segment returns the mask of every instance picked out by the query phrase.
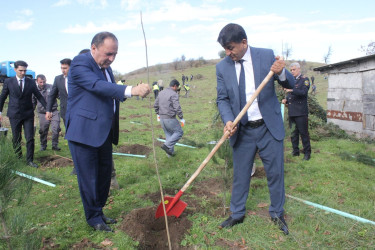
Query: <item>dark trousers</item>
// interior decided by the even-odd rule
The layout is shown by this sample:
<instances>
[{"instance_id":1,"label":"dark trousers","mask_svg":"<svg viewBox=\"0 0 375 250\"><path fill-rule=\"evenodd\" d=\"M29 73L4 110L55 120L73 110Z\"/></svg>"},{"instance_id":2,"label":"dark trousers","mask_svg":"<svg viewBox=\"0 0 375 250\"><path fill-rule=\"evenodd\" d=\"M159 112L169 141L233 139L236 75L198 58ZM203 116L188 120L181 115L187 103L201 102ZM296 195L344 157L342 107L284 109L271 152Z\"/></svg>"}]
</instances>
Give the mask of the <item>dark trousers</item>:
<instances>
[{"instance_id":1,"label":"dark trousers","mask_svg":"<svg viewBox=\"0 0 375 250\"><path fill-rule=\"evenodd\" d=\"M93 147L83 144L71 141L68 142L71 153L77 173L77 178L81 197L86 218L87 223L91 226L101 223L104 223L102 218L103 214L103 208L107 200L110 187L112 164L112 133L110 132L107 139L101 147Z\"/></svg>"},{"instance_id":2,"label":"dark trousers","mask_svg":"<svg viewBox=\"0 0 375 250\"><path fill-rule=\"evenodd\" d=\"M301 136L302 143L304 150L304 154L311 155L311 150L310 139L308 129L308 117L307 115L305 116L301 116L289 117L289 125L291 129L293 129L291 136L291 140L293 149L293 153L299 153L299 136Z\"/></svg>"},{"instance_id":3,"label":"dark trousers","mask_svg":"<svg viewBox=\"0 0 375 250\"><path fill-rule=\"evenodd\" d=\"M269 212L271 217L278 217L282 215L284 211L283 207L285 202L284 175L284 165L283 140L279 141L274 138L268 130L265 124L264 124L257 128L252 128L240 125L237 140L233 148L233 178L232 193L230 207L232 214L232 218L237 219L245 215L246 213L246 203L249 191L251 175L254 160L257 150L264 165L265 172L266 172L271 204L269 207Z\"/></svg>"},{"instance_id":4,"label":"dark trousers","mask_svg":"<svg viewBox=\"0 0 375 250\"><path fill-rule=\"evenodd\" d=\"M33 162L35 144L34 137L34 116L31 117L26 119L9 118L13 136L12 140L14 149L19 158L23 157L22 156L21 142L22 136L22 125L24 129L24 133L26 141L26 147L27 151L26 158L27 162Z\"/></svg>"}]
</instances>

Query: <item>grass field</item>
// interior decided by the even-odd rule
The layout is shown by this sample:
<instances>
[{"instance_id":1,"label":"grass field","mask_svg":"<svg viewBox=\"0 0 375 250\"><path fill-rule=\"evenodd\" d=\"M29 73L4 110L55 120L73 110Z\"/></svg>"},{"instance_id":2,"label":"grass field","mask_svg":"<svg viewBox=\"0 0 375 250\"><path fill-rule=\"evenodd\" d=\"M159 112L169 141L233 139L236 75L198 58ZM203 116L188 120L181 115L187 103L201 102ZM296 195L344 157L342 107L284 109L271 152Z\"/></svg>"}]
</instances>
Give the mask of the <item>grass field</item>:
<instances>
[{"instance_id":1,"label":"grass field","mask_svg":"<svg viewBox=\"0 0 375 250\"><path fill-rule=\"evenodd\" d=\"M120 143L113 151L118 151L125 146L140 145L149 147L150 151L146 159L122 156L114 156L118 181L122 189L112 191L104 211L106 215L118 219L119 223L114 227L115 233L96 232L86 224L79 194L76 177L69 175L72 169L71 165L55 167L45 165L38 169L23 167L21 171L56 184L56 188L35 183L25 203L19 206L15 199L6 208L6 221L9 228L10 241L14 249L67 249L78 248L135 249L143 246L122 230L126 215L139 208L156 207L160 200L148 198L160 191L152 151L152 128L156 138L165 136L150 107L153 103L153 97L142 100L132 98L121 104ZM211 161L180 199L188 201L187 217L192 223L191 229L187 230L180 244L189 249L323 249L327 248L342 249L370 249L375 247L375 226L361 222L306 205L290 198L286 198L285 210L290 232L288 236L283 235L276 226L271 223L268 214L269 196L266 179L262 170L262 162L257 158L258 173L252 180L247 206L248 212L244 223L227 230L220 230L216 227L227 217L230 198L231 167L226 167L223 159L217 158L217 162ZM318 141L312 141L312 158L309 162L302 161L302 156L298 158L291 157L291 144L288 136L285 140L285 185L287 194L371 220L375 222L375 167L358 161L343 159L340 154L345 153L351 155L360 153L375 159L375 144L352 139L325 138ZM206 143L217 139L223 128L213 125L216 112L215 100L216 94L215 65L205 65L198 68L188 68L183 71L170 71L152 72L150 82L163 79L166 86L173 77L180 80L182 74L202 75L202 79L196 79L189 83L191 90L189 98L180 98L185 120L184 136L180 143L201 146L194 149L183 147L176 147L177 156L169 159L155 142L156 159L163 187L171 195L176 194L208 154L210 149ZM308 71L307 76L315 75L317 86L317 98L323 107L326 107L327 80L321 75ZM39 152L39 136L37 135L35 156L36 162L41 164L43 157L53 154L50 143L47 151ZM128 84L134 85L141 80L148 81L145 73L132 76L127 79ZM60 144L62 150L57 154L70 159L67 142L62 138ZM24 218L22 231L17 226L17 218ZM2 238L0 248L7 248L6 240ZM314 67L307 63L309 71ZM198 192L198 186L203 188Z\"/></svg>"}]
</instances>

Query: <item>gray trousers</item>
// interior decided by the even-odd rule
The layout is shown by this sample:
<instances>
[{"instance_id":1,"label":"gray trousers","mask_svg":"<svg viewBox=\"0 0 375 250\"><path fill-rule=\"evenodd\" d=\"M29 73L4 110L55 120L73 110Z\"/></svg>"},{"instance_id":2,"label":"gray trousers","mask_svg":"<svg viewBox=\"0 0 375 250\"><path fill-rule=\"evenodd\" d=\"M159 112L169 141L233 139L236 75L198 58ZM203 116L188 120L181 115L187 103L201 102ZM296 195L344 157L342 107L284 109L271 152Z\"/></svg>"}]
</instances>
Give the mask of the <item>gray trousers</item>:
<instances>
[{"instance_id":1,"label":"gray trousers","mask_svg":"<svg viewBox=\"0 0 375 250\"><path fill-rule=\"evenodd\" d=\"M174 152L174 145L180 140L183 135L183 131L179 122L176 118L171 118L173 119L160 119L160 122L165 134L166 138L166 142L164 143L171 152Z\"/></svg>"},{"instance_id":2,"label":"gray trousers","mask_svg":"<svg viewBox=\"0 0 375 250\"><path fill-rule=\"evenodd\" d=\"M42 148L46 148L47 146L47 141L48 133L50 125L51 125L52 135L52 147L58 147L59 133L61 131L60 126L60 118L59 111L57 111L57 110L52 112L52 117L51 121L46 120L45 115L45 113L38 113L39 118L39 122L40 130L39 128L40 139L40 143Z\"/></svg>"},{"instance_id":3,"label":"gray trousers","mask_svg":"<svg viewBox=\"0 0 375 250\"><path fill-rule=\"evenodd\" d=\"M233 148L233 182L230 209L232 213L232 218L236 219L240 218L246 214L246 203L248 196L250 184L252 168L256 152L259 150L259 155L264 165L264 169L266 173L271 203L269 207L269 211L271 218L280 217L284 211L283 207L285 202L284 177L284 163L283 140L279 141L272 136L265 124L264 124L257 128L252 128L240 125L237 140Z\"/></svg>"}]
</instances>

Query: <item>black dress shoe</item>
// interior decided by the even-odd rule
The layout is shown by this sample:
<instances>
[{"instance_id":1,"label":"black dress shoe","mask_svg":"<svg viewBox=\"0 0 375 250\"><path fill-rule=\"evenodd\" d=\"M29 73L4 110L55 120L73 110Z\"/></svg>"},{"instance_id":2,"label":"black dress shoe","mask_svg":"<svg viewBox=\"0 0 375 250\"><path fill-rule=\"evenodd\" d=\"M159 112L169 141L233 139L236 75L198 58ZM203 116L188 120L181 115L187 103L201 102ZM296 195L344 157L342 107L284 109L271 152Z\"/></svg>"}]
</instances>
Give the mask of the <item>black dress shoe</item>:
<instances>
[{"instance_id":1,"label":"black dress shoe","mask_svg":"<svg viewBox=\"0 0 375 250\"><path fill-rule=\"evenodd\" d=\"M234 219L230 216L228 219L221 223L219 227L220 229L225 228L229 228L237 224L243 223L245 216L242 217L238 219Z\"/></svg>"},{"instance_id":2,"label":"black dress shoe","mask_svg":"<svg viewBox=\"0 0 375 250\"><path fill-rule=\"evenodd\" d=\"M106 215L102 215L102 217L103 221L107 224L116 224L117 222L117 220L115 219L110 218L105 216Z\"/></svg>"},{"instance_id":3,"label":"black dress shoe","mask_svg":"<svg viewBox=\"0 0 375 250\"><path fill-rule=\"evenodd\" d=\"M73 167L73 169L70 174L71 175L77 175L77 173L75 167Z\"/></svg>"},{"instance_id":4,"label":"black dress shoe","mask_svg":"<svg viewBox=\"0 0 375 250\"><path fill-rule=\"evenodd\" d=\"M36 168L40 167L39 166L31 161L27 163L29 166Z\"/></svg>"},{"instance_id":5,"label":"black dress shoe","mask_svg":"<svg viewBox=\"0 0 375 250\"><path fill-rule=\"evenodd\" d=\"M293 152L292 155L294 157L299 156L301 154L298 152Z\"/></svg>"},{"instance_id":6,"label":"black dress shoe","mask_svg":"<svg viewBox=\"0 0 375 250\"><path fill-rule=\"evenodd\" d=\"M56 151L60 151L62 149L57 146L54 147L52 147L52 150Z\"/></svg>"},{"instance_id":7,"label":"black dress shoe","mask_svg":"<svg viewBox=\"0 0 375 250\"><path fill-rule=\"evenodd\" d=\"M287 224L285 221L283 214L282 216L273 218L270 219L277 225L278 225L280 230L283 231L284 234L287 235L289 234L289 232Z\"/></svg>"},{"instance_id":8,"label":"black dress shoe","mask_svg":"<svg viewBox=\"0 0 375 250\"><path fill-rule=\"evenodd\" d=\"M307 161L310 160L311 157L310 154L305 154L303 160Z\"/></svg>"},{"instance_id":9,"label":"black dress shoe","mask_svg":"<svg viewBox=\"0 0 375 250\"><path fill-rule=\"evenodd\" d=\"M100 231L109 232L113 232L113 230L107 225L103 223L99 223L101 224L97 224L93 226L92 226L95 230Z\"/></svg>"}]
</instances>

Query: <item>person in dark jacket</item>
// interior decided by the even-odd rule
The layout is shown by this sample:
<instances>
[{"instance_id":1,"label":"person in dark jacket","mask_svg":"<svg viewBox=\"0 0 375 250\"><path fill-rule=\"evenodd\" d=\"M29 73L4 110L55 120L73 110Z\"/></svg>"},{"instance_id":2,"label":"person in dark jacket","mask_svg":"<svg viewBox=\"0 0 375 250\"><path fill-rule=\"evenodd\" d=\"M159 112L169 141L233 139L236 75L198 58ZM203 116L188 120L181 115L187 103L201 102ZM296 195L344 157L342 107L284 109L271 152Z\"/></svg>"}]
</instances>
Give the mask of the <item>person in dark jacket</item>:
<instances>
[{"instance_id":1,"label":"person in dark jacket","mask_svg":"<svg viewBox=\"0 0 375 250\"><path fill-rule=\"evenodd\" d=\"M288 106L289 124L290 128L294 130L292 131L291 140L293 148L292 156L299 156L300 152L299 147L299 136L301 136L303 146L304 150L304 160L309 160L311 156L311 150L310 139L308 129L308 104L307 100L308 96L308 92L310 87L310 82L308 78L301 75L300 64L295 62L291 64L290 69L292 73L296 80L295 85L293 89L285 89L287 97L281 101Z\"/></svg>"},{"instance_id":2,"label":"person in dark jacket","mask_svg":"<svg viewBox=\"0 0 375 250\"><path fill-rule=\"evenodd\" d=\"M38 90L34 80L26 77L26 72L28 65L25 61L15 61L14 66L16 76L5 80L0 97L0 123L2 120L2 112L6 98L9 96L7 115L9 119L12 131L13 138L12 140L15 151L20 159L22 156L21 142L22 136L22 127L23 125L26 141L27 154L26 156L27 164L32 167L38 168L38 165L33 162L35 145L34 134L34 109L32 101L33 94L39 100L45 109L47 104L43 97Z\"/></svg>"}]
</instances>

